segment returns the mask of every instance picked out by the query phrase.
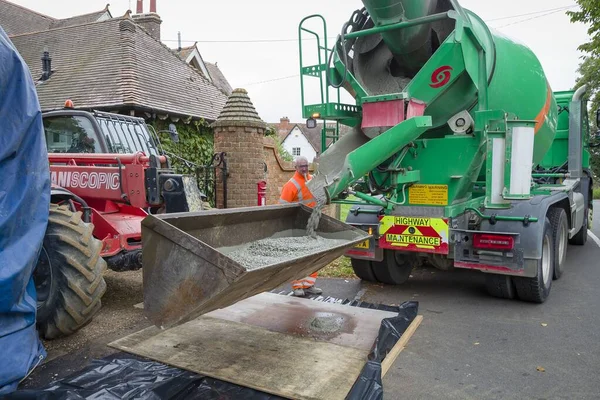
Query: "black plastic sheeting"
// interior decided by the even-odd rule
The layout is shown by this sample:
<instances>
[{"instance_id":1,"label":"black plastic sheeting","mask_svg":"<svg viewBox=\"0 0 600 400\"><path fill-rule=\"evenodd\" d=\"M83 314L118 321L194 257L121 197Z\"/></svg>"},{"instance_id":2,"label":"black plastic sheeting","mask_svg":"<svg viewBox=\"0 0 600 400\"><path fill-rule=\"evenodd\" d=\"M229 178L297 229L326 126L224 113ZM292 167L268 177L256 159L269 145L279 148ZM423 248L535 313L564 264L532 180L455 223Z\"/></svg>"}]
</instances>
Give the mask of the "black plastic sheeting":
<instances>
[{"instance_id":1,"label":"black plastic sheeting","mask_svg":"<svg viewBox=\"0 0 600 400\"><path fill-rule=\"evenodd\" d=\"M77 400L116 399L167 400L199 399L214 400L276 400L284 398L204 376L125 353L119 353L92 362L84 369L71 376L40 389L21 390L8 395L7 399ZM398 306L389 306L357 301L341 300L329 297L315 296L311 300L342 304L350 306L396 312L398 316L383 320L376 340L371 350L364 368L348 395L346 400L376 400L383 399L383 389L381 373L381 362L393 347L416 316L418 311L418 302L406 302Z\"/></svg>"},{"instance_id":2,"label":"black plastic sheeting","mask_svg":"<svg viewBox=\"0 0 600 400\"><path fill-rule=\"evenodd\" d=\"M383 399L383 391L381 362L391 350L418 314L418 302L411 301L401 304L398 308L398 316L382 320L378 336L374 344L368 357L368 361L365 365L359 377L353 386L347 397L348 400L375 400Z\"/></svg>"},{"instance_id":3,"label":"black plastic sheeting","mask_svg":"<svg viewBox=\"0 0 600 400\"><path fill-rule=\"evenodd\" d=\"M83 399L90 400L94 399L111 400L128 399L153 400L161 399L178 400L188 399L225 400L277 400L282 398L173 367L125 353L119 353L99 360L94 360L85 368L75 375L54 383L46 388L35 390L23 390L12 393L7 399L76 400Z\"/></svg>"}]
</instances>

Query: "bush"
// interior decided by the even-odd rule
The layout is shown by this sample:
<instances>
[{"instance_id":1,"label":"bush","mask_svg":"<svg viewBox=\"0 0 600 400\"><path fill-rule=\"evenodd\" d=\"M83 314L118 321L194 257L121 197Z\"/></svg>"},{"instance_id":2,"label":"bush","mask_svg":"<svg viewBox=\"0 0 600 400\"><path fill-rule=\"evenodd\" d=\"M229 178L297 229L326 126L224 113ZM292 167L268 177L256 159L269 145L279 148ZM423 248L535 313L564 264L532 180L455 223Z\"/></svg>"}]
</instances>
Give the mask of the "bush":
<instances>
[{"instance_id":1,"label":"bush","mask_svg":"<svg viewBox=\"0 0 600 400\"><path fill-rule=\"evenodd\" d=\"M175 143L171 138L168 130L169 121L154 120L151 124L158 134L162 146L170 162L170 166L179 174L195 176L199 189L207 196L208 201L212 207L215 207L215 172L213 168L207 167L211 161L214 153L214 131L205 120L191 121L188 125L180 120L175 124L179 138L179 142Z\"/></svg>"},{"instance_id":2,"label":"bush","mask_svg":"<svg viewBox=\"0 0 600 400\"><path fill-rule=\"evenodd\" d=\"M180 121L175 124L179 138L178 144L172 141L168 132L169 121L155 120L151 124L158 133L163 149L167 152L175 155L200 166L205 166L211 161L214 151L214 135L213 130L205 120L193 121L187 124ZM187 164L176 157L170 157L171 165L177 173L184 174L195 174L195 167Z\"/></svg>"},{"instance_id":3,"label":"bush","mask_svg":"<svg viewBox=\"0 0 600 400\"><path fill-rule=\"evenodd\" d=\"M283 147L279 137L278 138L277 130L271 127L267 127L266 131L265 132L265 136L273 138L274 141L276 145L277 150L282 160L286 161L290 161L290 162L294 160L293 156Z\"/></svg>"}]
</instances>

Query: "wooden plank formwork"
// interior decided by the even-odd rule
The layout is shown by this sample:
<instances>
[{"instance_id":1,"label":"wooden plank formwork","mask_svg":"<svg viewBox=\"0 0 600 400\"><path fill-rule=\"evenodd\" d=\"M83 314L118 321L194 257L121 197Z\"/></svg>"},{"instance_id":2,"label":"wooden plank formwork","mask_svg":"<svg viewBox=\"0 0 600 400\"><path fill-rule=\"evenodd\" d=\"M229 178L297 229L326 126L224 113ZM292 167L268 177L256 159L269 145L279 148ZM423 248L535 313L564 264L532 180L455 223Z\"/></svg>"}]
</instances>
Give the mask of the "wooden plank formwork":
<instances>
[{"instance_id":1,"label":"wooden plank formwork","mask_svg":"<svg viewBox=\"0 0 600 400\"><path fill-rule=\"evenodd\" d=\"M112 347L197 373L287 398L312 400L321 399L344 399L360 374L372 345L377 336L382 319L396 316L395 313L346 306L266 293L262 293L227 308L214 311L181 325L166 330L150 327L111 343ZM382 363L382 376L386 373L422 320L418 315ZM340 329L335 332L313 332L306 326L316 315L340 320Z\"/></svg>"}]
</instances>

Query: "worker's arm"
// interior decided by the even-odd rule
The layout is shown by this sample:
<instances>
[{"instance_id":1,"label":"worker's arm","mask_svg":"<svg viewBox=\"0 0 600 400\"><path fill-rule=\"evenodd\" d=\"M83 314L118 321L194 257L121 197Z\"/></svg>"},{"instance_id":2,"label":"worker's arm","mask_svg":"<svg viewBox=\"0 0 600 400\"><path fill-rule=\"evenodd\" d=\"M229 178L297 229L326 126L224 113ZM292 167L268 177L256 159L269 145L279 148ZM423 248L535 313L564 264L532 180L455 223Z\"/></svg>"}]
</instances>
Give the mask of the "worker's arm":
<instances>
[{"instance_id":1,"label":"worker's arm","mask_svg":"<svg viewBox=\"0 0 600 400\"><path fill-rule=\"evenodd\" d=\"M298 190L293 183L292 183L288 181L284 186L279 200L279 203L284 204L297 202L298 194Z\"/></svg>"}]
</instances>

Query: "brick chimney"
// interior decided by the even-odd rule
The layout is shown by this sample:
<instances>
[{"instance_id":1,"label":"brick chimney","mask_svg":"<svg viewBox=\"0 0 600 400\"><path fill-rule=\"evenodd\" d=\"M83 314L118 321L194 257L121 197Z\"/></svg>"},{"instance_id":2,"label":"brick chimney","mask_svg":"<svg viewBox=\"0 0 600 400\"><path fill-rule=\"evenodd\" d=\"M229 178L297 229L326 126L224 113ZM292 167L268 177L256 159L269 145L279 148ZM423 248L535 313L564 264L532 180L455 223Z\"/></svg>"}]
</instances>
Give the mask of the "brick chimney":
<instances>
[{"instance_id":1,"label":"brick chimney","mask_svg":"<svg viewBox=\"0 0 600 400\"><path fill-rule=\"evenodd\" d=\"M162 21L160 17L156 12L156 0L150 0L150 13L143 13L143 0L137 0L137 5L136 14L132 16L133 20L136 24L140 26L148 32L152 37L158 41L160 41L161 37L160 28Z\"/></svg>"},{"instance_id":2,"label":"brick chimney","mask_svg":"<svg viewBox=\"0 0 600 400\"><path fill-rule=\"evenodd\" d=\"M287 117L282 117L280 118L279 129L278 127L279 134L286 134L290 131L291 127L289 118L286 116Z\"/></svg>"}]
</instances>

